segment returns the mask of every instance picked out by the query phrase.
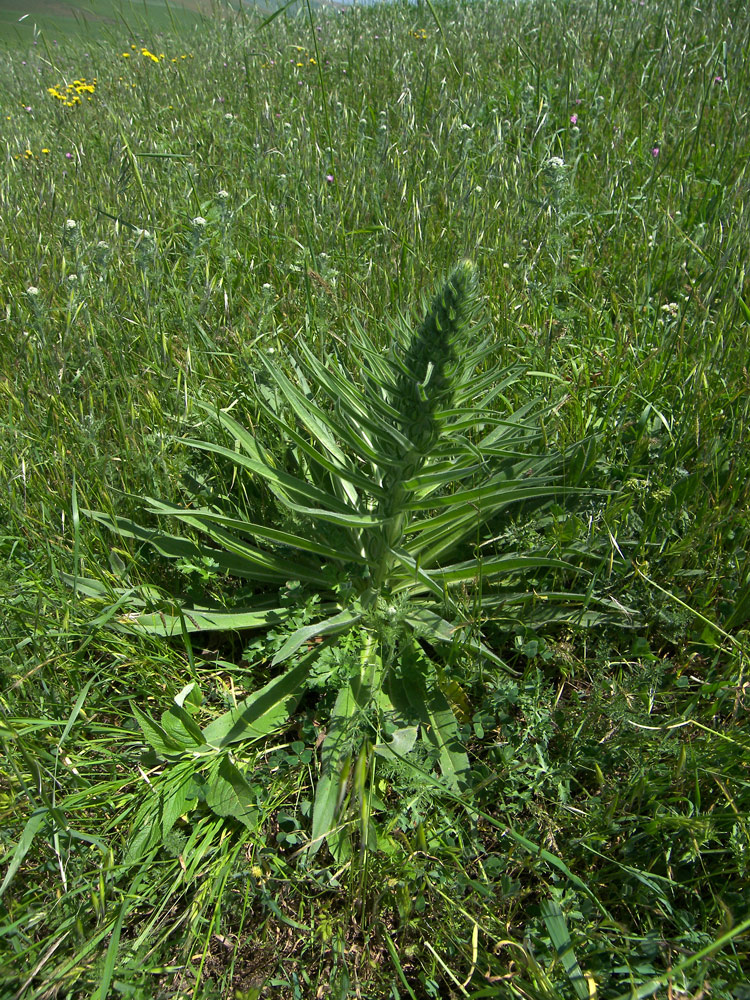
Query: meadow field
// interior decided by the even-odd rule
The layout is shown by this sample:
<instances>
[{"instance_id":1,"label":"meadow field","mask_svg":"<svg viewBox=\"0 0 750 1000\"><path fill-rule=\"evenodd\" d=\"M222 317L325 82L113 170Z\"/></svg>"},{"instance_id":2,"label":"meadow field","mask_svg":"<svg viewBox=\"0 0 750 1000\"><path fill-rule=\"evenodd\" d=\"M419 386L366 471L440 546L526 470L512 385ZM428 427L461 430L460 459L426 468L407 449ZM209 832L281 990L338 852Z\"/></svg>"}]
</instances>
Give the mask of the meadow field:
<instances>
[{"instance_id":1,"label":"meadow field","mask_svg":"<svg viewBox=\"0 0 750 1000\"><path fill-rule=\"evenodd\" d=\"M279 11L217 7L188 19L108 4L101 32L38 22L3 4L6 47L0 60L0 893L0 998L161 998L637 1000L750 1000L750 448L750 177L750 14L741 0L705 3L605 0L452 1Z\"/></svg>"},{"instance_id":2,"label":"meadow field","mask_svg":"<svg viewBox=\"0 0 750 1000\"><path fill-rule=\"evenodd\" d=\"M221 9L220 5L209 0L139 0L38 0L0 0L0 45L3 49L29 46L41 31L53 42L73 35L80 41L88 37L113 41L117 33L143 27L150 31L171 30L180 32L192 28Z\"/></svg>"}]
</instances>

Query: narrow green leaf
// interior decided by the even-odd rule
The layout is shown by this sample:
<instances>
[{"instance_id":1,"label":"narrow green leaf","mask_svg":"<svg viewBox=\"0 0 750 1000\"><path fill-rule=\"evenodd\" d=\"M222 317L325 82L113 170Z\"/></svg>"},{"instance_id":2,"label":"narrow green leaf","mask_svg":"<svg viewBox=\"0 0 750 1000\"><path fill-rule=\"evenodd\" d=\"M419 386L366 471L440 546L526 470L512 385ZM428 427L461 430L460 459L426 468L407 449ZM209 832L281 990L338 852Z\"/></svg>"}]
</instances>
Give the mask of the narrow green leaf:
<instances>
[{"instance_id":1,"label":"narrow green leaf","mask_svg":"<svg viewBox=\"0 0 750 1000\"><path fill-rule=\"evenodd\" d=\"M217 565L218 572L273 583L280 583L288 569L279 567L268 553L246 546L246 550L239 556L230 551L199 544L191 540L159 531L143 528L126 518L111 519L106 515L95 512L87 512L96 520L125 538L131 538L145 542L167 559L199 560L208 555ZM184 511L184 521L189 515ZM175 517L180 516L173 511Z\"/></svg>"},{"instance_id":2,"label":"narrow green leaf","mask_svg":"<svg viewBox=\"0 0 750 1000\"><path fill-rule=\"evenodd\" d=\"M348 630L356 622L362 619L362 613L358 614L345 610L335 616L326 620L297 629L285 642L275 655L271 665L275 666L287 659L305 643L311 639L319 636L339 634Z\"/></svg>"},{"instance_id":3,"label":"narrow green leaf","mask_svg":"<svg viewBox=\"0 0 750 1000\"><path fill-rule=\"evenodd\" d=\"M264 628L281 623L290 615L289 608L272 608L264 611L233 611L229 612L188 609L183 609L184 627L188 632L211 631L240 631L248 629ZM133 631L141 631L151 634L167 636L180 635L182 630L180 615L156 612L154 613L135 613L119 617L117 622Z\"/></svg>"},{"instance_id":4,"label":"narrow green leaf","mask_svg":"<svg viewBox=\"0 0 750 1000\"><path fill-rule=\"evenodd\" d=\"M162 842L161 824L158 811L161 806L161 801L155 802L149 799L145 808L141 809L133 825L133 834L126 851L124 861L125 865L136 865Z\"/></svg>"},{"instance_id":5,"label":"narrow green leaf","mask_svg":"<svg viewBox=\"0 0 750 1000\"><path fill-rule=\"evenodd\" d=\"M352 720L359 708L353 688L350 684L340 690L332 711L327 733L322 749L321 775L316 786L309 853L313 856L320 848L324 840L328 840L329 849L339 854L341 846L333 835L335 831L337 818L346 795L352 760Z\"/></svg>"},{"instance_id":6,"label":"narrow green leaf","mask_svg":"<svg viewBox=\"0 0 750 1000\"><path fill-rule=\"evenodd\" d=\"M249 526L240 520L229 518L207 511L183 510L152 505L154 513L164 513L204 532L220 549L197 547L201 554L216 560L220 569L255 580L279 583L291 577L324 587L326 580L317 563L306 562L298 557L294 560L285 558L276 553L253 546L222 526L222 522L231 522L243 531ZM260 530L256 534L271 536L271 532ZM342 553L342 559L351 559L351 553ZM222 549L229 555L223 559L219 558ZM325 554L331 558L330 548Z\"/></svg>"},{"instance_id":7,"label":"narrow green leaf","mask_svg":"<svg viewBox=\"0 0 750 1000\"><path fill-rule=\"evenodd\" d=\"M212 443L192 440L184 440L185 445L201 450L222 455L266 480L279 500L290 509L308 517L347 527L375 527L382 524L382 520L354 511L332 493L324 491L306 481L279 471L264 463L256 461L240 453ZM324 503L326 507L308 507L307 502L313 502ZM298 497L306 502L301 504L291 497Z\"/></svg>"},{"instance_id":8,"label":"narrow green leaf","mask_svg":"<svg viewBox=\"0 0 750 1000\"><path fill-rule=\"evenodd\" d=\"M173 516L200 527L204 524L215 524L238 531L244 535L261 538L279 545L287 546L330 559L341 559L358 562L364 561L353 548L349 550L338 550L329 545L284 531L205 509L192 509L187 510L171 507L149 498L152 510L156 513Z\"/></svg>"},{"instance_id":9,"label":"narrow green leaf","mask_svg":"<svg viewBox=\"0 0 750 1000\"><path fill-rule=\"evenodd\" d=\"M189 439L184 439L182 443L191 448L223 456L235 464L264 479L274 491L285 503L289 503L289 496L295 496L305 501L324 505L324 510L330 508L345 515L350 508L332 494L320 489L307 481L276 468L260 457L254 457L211 442ZM239 435L238 441L242 446L250 435L232 420L232 425L238 429L232 433ZM253 439L254 450L258 454L258 448ZM222 424L226 423L223 414L221 420Z\"/></svg>"},{"instance_id":10,"label":"narrow green leaf","mask_svg":"<svg viewBox=\"0 0 750 1000\"><path fill-rule=\"evenodd\" d=\"M290 670L271 681L237 706L208 725L202 732L206 742L219 749L237 741L261 739L282 726L296 706L312 660L319 654L316 649L302 659Z\"/></svg>"},{"instance_id":11,"label":"narrow green leaf","mask_svg":"<svg viewBox=\"0 0 750 1000\"><path fill-rule=\"evenodd\" d=\"M441 773L449 789L456 792L466 787L469 773L469 761L460 739L457 721L434 675L425 678L424 669L430 667L416 653L416 648L403 648L400 659L400 675L392 679L391 686L394 703L410 707L412 716L419 720L423 738L437 749ZM404 755L394 746L390 746L391 753L403 760Z\"/></svg>"},{"instance_id":12,"label":"narrow green leaf","mask_svg":"<svg viewBox=\"0 0 750 1000\"><path fill-rule=\"evenodd\" d=\"M424 704L421 711L426 714L427 725L426 730L426 737L438 751L442 775L450 787L456 790L466 787L470 770L468 757L464 749L459 735L457 721L446 699L436 682L426 690Z\"/></svg>"},{"instance_id":13,"label":"narrow green leaf","mask_svg":"<svg viewBox=\"0 0 750 1000\"><path fill-rule=\"evenodd\" d=\"M574 952L572 942L564 916L558 903L549 899L543 901L541 905L541 914L556 952L571 982L579 1000L589 1000L589 991L587 983Z\"/></svg>"},{"instance_id":14,"label":"narrow green leaf","mask_svg":"<svg viewBox=\"0 0 750 1000\"><path fill-rule=\"evenodd\" d=\"M437 613L429 608L421 608L412 611L406 620L416 631L424 633L433 642L454 643L458 646L482 656L501 668L512 676L518 676L518 672L513 669L479 639L474 638L463 626L452 626Z\"/></svg>"},{"instance_id":15,"label":"narrow green leaf","mask_svg":"<svg viewBox=\"0 0 750 1000\"><path fill-rule=\"evenodd\" d=\"M588 571L564 560L534 555L518 555L512 554L478 560L474 559L441 569L430 569L430 576L437 582L446 586L471 581L479 582L483 579L498 575L511 575L531 569L562 569L572 572L590 575Z\"/></svg>"},{"instance_id":16,"label":"narrow green leaf","mask_svg":"<svg viewBox=\"0 0 750 1000\"><path fill-rule=\"evenodd\" d=\"M89 691L96 678L96 674L89 679L83 689L79 694L71 711L65 727L60 737L58 744L59 751L70 732L82 708Z\"/></svg>"},{"instance_id":17,"label":"narrow green leaf","mask_svg":"<svg viewBox=\"0 0 750 1000\"><path fill-rule=\"evenodd\" d=\"M32 813L25 825L18 842L12 850L10 863L0 887L0 898L11 882L22 862L32 845L35 836L47 816L47 809L39 809Z\"/></svg>"},{"instance_id":18,"label":"narrow green leaf","mask_svg":"<svg viewBox=\"0 0 750 1000\"><path fill-rule=\"evenodd\" d=\"M425 500L414 500L406 506L411 511L426 510L446 507L457 510L462 504L469 503L476 505L477 516L488 517L512 503L543 497L557 497L581 492L577 490L555 485L554 481L548 481L543 485L532 485L498 476L482 486L458 491L448 495L439 497L431 497ZM435 517L429 523L439 523Z\"/></svg>"},{"instance_id":19,"label":"narrow green leaf","mask_svg":"<svg viewBox=\"0 0 750 1000\"><path fill-rule=\"evenodd\" d=\"M125 917L132 903L128 898L121 905L116 919L113 926L112 932L105 956L104 963L101 969L101 977L99 985L92 995L90 1000L107 1000L116 962L122 928Z\"/></svg>"},{"instance_id":20,"label":"narrow green leaf","mask_svg":"<svg viewBox=\"0 0 750 1000\"><path fill-rule=\"evenodd\" d=\"M358 665L347 684L339 690L331 715L325 740L321 749L321 775L316 788L309 853L313 855L319 850L325 838L337 863L342 863L349 849L349 838L343 826L336 826L346 796L353 755L360 749L356 745L356 718L373 700L381 688L382 663L377 649L378 640L374 634L367 633Z\"/></svg>"},{"instance_id":21,"label":"narrow green leaf","mask_svg":"<svg viewBox=\"0 0 750 1000\"><path fill-rule=\"evenodd\" d=\"M339 446L334 434L330 414L327 414L295 387L277 366L272 365L262 354L261 359L298 419L314 438L337 462L341 466L346 466L348 462L346 456ZM315 374L319 374L319 365L315 360L316 370Z\"/></svg>"}]
</instances>

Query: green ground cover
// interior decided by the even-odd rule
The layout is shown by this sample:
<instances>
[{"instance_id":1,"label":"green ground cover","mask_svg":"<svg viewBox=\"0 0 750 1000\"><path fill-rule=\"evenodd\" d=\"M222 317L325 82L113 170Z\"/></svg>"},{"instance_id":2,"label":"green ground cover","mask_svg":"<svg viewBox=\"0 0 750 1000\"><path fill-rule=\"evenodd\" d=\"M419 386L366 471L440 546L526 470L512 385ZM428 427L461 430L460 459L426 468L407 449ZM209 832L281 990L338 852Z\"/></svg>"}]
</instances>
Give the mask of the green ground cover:
<instances>
[{"instance_id":1,"label":"green ground cover","mask_svg":"<svg viewBox=\"0 0 750 1000\"><path fill-rule=\"evenodd\" d=\"M183 31L118 14L100 37L30 33L2 58L0 252L0 997L550 998L750 998L750 759L747 721L750 599L748 414L750 18L744 4L530 2L388 6L273 18L242 10Z\"/></svg>"},{"instance_id":2,"label":"green ground cover","mask_svg":"<svg viewBox=\"0 0 750 1000\"><path fill-rule=\"evenodd\" d=\"M7 48L32 44L39 32L44 32L50 41L75 37L111 38L113 33L124 28L135 30L186 30L201 22L202 18L217 16L221 6L208 0L175 0L174 4L163 0L145 0L126 2L118 0L92 0L82 3L75 0L0 0L0 44Z\"/></svg>"}]
</instances>

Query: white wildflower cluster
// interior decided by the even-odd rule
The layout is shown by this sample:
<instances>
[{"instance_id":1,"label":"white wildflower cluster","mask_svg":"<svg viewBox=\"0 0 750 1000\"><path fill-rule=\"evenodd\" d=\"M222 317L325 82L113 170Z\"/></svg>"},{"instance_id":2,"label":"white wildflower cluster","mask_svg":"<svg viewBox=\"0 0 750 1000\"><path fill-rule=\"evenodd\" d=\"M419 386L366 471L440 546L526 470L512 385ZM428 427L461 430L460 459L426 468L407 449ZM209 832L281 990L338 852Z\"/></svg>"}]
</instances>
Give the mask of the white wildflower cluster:
<instances>
[{"instance_id":1,"label":"white wildflower cluster","mask_svg":"<svg viewBox=\"0 0 750 1000\"><path fill-rule=\"evenodd\" d=\"M65 223L63 231L63 248L64 252L74 256L78 254L81 248L82 241L81 230L76 220L72 219L68 219Z\"/></svg>"}]
</instances>

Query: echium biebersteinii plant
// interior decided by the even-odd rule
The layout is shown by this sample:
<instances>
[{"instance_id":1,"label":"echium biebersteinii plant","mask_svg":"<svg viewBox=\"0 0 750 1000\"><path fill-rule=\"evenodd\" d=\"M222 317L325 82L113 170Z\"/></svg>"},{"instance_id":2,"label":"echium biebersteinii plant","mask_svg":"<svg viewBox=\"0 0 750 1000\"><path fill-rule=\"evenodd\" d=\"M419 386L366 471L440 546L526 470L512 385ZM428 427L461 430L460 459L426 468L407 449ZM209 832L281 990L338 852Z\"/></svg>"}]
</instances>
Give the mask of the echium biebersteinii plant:
<instances>
[{"instance_id":1,"label":"echium biebersteinii plant","mask_svg":"<svg viewBox=\"0 0 750 1000\"><path fill-rule=\"evenodd\" d=\"M495 540L523 506L541 513L577 484L561 480L570 458L547 448L540 417L550 405L530 399L516 411L509 402L525 372L520 367L500 368L492 340L480 337L475 266L465 260L449 275L415 331L403 316L390 327L391 350L384 354L357 323L351 333L357 376L334 353L322 362L302 342L287 375L273 357L261 355L266 381L257 385L257 402L273 429L270 448L225 410L202 406L229 436L229 445L186 439L186 445L221 458L210 505L198 496L192 506L180 509L149 498L150 512L177 519L194 531L192 538L144 528L126 519L90 512L123 537L148 542L165 558L215 567L217 573L250 582L254 596L235 609L211 604L175 607L166 597L154 611L154 588L122 592L117 627L164 635L223 630L265 630L269 681L236 708L199 729L190 719L175 726L171 707L169 739L184 742L183 754L208 769L212 753L225 761L211 770L219 803L237 802L245 779L226 759L230 746L263 739L286 726L304 692L335 691L321 750L309 851L326 842L338 859L346 857L354 831L363 846L379 843L370 818L370 793L378 759L434 761L446 786L457 791L469 781L469 767L453 706L469 703L460 681L480 662L489 670L509 669L481 632L485 618L510 625L544 619L591 620L590 593L573 594L570 581L547 592L542 581L576 569L557 552L497 551ZM266 485L279 511L278 522L255 521L238 499L247 478ZM144 735L158 754L166 753L154 721L139 717ZM102 584L78 579L77 586L94 597L104 595ZM290 580L304 601L289 602ZM522 585L528 572L535 574L533 586Z\"/></svg>"},{"instance_id":2,"label":"echium biebersteinii plant","mask_svg":"<svg viewBox=\"0 0 750 1000\"><path fill-rule=\"evenodd\" d=\"M377 513L384 523L381 534L371 546L371 554L375 562L374 589L379 590L393 561L391 550L401 537L407 514L406 507L414 491L406 485L428 461L440 436L441 422L438 413L449 408L455 392L455 366L459 347L468 348L470 322L478 303L476 272L472 262L463 261L451 274L416 333L409 340L401 358L394 357L394 376L390 402L397 416L393 422L403 437L395 442L392 467L386 471L382 483L385 494L378 506ZM459 344L462 334L467 343Z\"/></svg>"}]
</instances>

